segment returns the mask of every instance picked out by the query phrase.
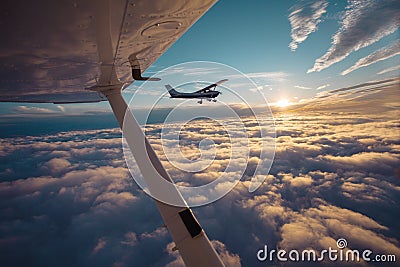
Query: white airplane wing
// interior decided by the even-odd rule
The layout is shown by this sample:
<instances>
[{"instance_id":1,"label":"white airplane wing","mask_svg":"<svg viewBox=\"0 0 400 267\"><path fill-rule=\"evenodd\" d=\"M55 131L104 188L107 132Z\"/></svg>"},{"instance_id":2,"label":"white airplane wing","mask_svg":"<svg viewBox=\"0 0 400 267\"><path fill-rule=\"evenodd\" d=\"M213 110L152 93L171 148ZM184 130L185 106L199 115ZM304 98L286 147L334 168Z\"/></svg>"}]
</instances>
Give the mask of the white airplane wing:
<instances>
[{"instance_id":1,"label":"white airplane wing","mask_svg":"<svg viewBox=\"0 0 400 267\"><path fill-rule=\"evenodd\" d=\"M135 69L140 65L141 70L145 70L203 14L214 4L215 0L75 0L38 0L34 1L16 0L7 0L2 2L2 15L0 19L0 26L2 37L0 44L0 101L12 102L78 103L108 100L120 125L131 129L132 137L130 148L136 160L141 160L141 166L146 172L142 172L147 183L151 183L157 173L167 180L171 180L151 147L134 146L138 144L148 144L143 132L133 116L126 116L130 119L124 121L127 105L121 94L122 84L133 80L130 58ZM171 192L184 205L174 206L155 201L157 206L172 237L184 261L187 266L224 266L205 233L178 191ZM144 156L147 152L151 161ZM136 70L135 77L141 77Z\"/></svg>"},{"instance_id":2,"label":"white airplane wing","mask_svg":"<svg viewBox=\"0 0 400 267\"><path fill-rule=\"evenodd\" d=\"M77 0L73 1L61 0L40 0L34 1L12 0L2 2L2 15L0 19L0 27L2 36L0 44L0 102L70 103L95 102L106 100L101 94L85 89L97 84L114 84L119 80L123 83L133 81L128 59L130 55L135 55L143 72L158 58L202 15L213 5L216 0L191 1L187 0L150 0L146 1L118 0Z\"/></svg>"}]
</instances>

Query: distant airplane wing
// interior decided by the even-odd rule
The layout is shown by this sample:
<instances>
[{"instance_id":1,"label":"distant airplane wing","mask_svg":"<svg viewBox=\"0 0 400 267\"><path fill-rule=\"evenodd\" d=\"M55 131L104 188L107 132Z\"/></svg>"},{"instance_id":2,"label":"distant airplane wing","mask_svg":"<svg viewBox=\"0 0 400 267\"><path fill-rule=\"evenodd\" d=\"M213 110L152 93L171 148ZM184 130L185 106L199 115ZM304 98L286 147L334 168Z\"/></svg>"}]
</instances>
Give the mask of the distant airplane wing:
<instances>
[{"instance_id":1,"label":"distant airplane wing","mask_svg":"<svg viewBox=\"0 0 400 267\"><path fill-rule=\"evenodd\" d=\"M98 84L109 85L133 81L131 68L128 59L133 54L138 60L143 72L158 58L202 15L214 4L216 0L188 1L152 0L145 1L111 0L72 1L62 0L44 0L34 1L15 0L2 2L2 15L0 19L0 26L2 37L0 44L0 102L72 103L96 102L106 100L101 94L86 89Z\"/></svg>"},{"instance_id":2,"label":"distant airplane wing","mask_svg":"<svg viewBox=\"0 0 400 267\"><path fill-rule=\"evenodd\" d=\"M201 93L206 92L212 88L217 86L227 81L228 81L228 79L225 79L221 80L217 82L203 88L193 93Z\"/></svg>"}]
</instances>

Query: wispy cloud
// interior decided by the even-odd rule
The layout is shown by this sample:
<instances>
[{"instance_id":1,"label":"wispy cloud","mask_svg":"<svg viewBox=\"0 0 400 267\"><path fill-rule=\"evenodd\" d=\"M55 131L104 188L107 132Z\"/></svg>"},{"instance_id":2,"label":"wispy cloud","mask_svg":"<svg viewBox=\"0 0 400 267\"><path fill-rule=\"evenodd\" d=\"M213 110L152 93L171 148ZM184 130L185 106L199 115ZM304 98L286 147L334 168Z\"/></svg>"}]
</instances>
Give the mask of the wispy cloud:
<instances>
[{"instance_id":1,"label":"wispy cloud","mask_svg":"<svg viewBox=\"0 0 400 267\"><path fill-rule=\"evenodd\" d=\"M64 106L58 105L55 107L60 110L60 111L64 113L66 110Z\"/></svg>"},{"instance_id":2,"label":"wispy cloud","mask_svg":"<svg viewBox=\"0 0 400 267\"><path fill-rule=\"evenodd\" d=\"M190 76L202 75L206 75L215 74L215 73L220 71L220 69L211 66L203 67L200 65L199 67L191 65L188 66L181 64L163 70L163 72L156 74L162 77L163 77L167 75L174 75L172 74Z\"/></svg>"},{"instance_id":3,"label":"wispy cloud","mask_svg":"<svg viewBox=\"0 0 400 267\"><path fill-rule=\"evenodd\" d=\"M249 83L249 79L253 81L256 85L256 88L248 88L252 92L256 92L260 90L272 90L273 86L281 84L287 82L291 74L283 71L274 71L270 72L259 72L239 74L224 75L225 78L229 79L229 86L232 88L241 88L244 86L248 87Z\"/></svg>"},{"instance_id":4,"label":"wispy cloud","mask_svg":"<svg viewBox=\"0 0 400 267\"><path fill-rule=\"evenodd\" d=\"M318 87L317 86L317 90L321 90L326 88L330 86L330 84L325 84L323 85L322 85Z\"/></svg>"},{"instance_id":5,"label":"wispy cloud","mask_svg":"<svg viewBox=\"0 0 400 267\"><path fill-rule=\"evenodd\" d=\"M333 37L332 45L324 55L316 60L314 66L306 73L318 72L344 59L351 53L376 42L382 38L394 32L399 27L400 11L400 2L393 0L376 0L360 1L350 0L343 18L341 27Z\"/></svg>"},{"instance_id":6,"label":"wispy cloud","mask_svg":"<svg viewBox=\"0 0 400 267\"><path fill-rule=\"evenodd\" d=\"M380 61L390 58L399 54L400 54L400 42L398 39L397 41L390 45L382 48L359 60L352 66L341 73L341 75L346 75L349 73L362 67L365 67L377 62Z\"/></svg>"},{"instance_id":7,"label":"wispy cloud","mask_svg":"<svg viewBox=\"0 0 400 267\"><path fill-rule=\"evenodd\" d=\"M291 76L290 75L289 73L281 71L277 71L275 72L263 72L251 73L247 73L246 76L252 79L263 79L265 80L279 82L286 81L287 77Z\"/></svg>"},{"instance_id":8,"label":"wispy cloud","mask_svg":"<svg viewBox=\"0 0 400 267\"><path fill-rule=\"evenodd\" d=\"M312 88L304 86L296 85L293 87L300 89L308 90L312 89Z\"/></svg>"},{"instance_id":9,"label":"wispy cloud","mask_svg":"<svg viewBox=\"0 0 400 267\"><path fill-rule=\"evenodd\" d=\"M317 30L317 26L321 21L321 17L326 11L326 7L328 6L328 2L324 0L320 1L304 1L292 7L288 18L292 27L291 32L292 42L288 45L293 52L297 49L298 45L307 39L309 34Z\"/></svg>"},{"instance_id":10,"label":"wispy cloud","mask_svg":"<svg viewBox=\"0 0 400 267\"><path fill-rule=\"evenodd\" d=\"M13 111L16 113L33 114L46 114L55 113L55 111L50 109L38 107L30 107L26 106L22 105L24 106L17 106L13 108Z\"/></svg>"},{"instance_id":11,"label":"wispy cloud","mask_svg":"<svg viewBox=\"0 0 400 267\"><path fill-rule=\"evenodd\" d=\"M392 66L394 67L387 68L377 73L379 75L391 72L397 70L399 70L400 69L400 65L396 65L398 66Z\"/></svg>"}]
</instances>

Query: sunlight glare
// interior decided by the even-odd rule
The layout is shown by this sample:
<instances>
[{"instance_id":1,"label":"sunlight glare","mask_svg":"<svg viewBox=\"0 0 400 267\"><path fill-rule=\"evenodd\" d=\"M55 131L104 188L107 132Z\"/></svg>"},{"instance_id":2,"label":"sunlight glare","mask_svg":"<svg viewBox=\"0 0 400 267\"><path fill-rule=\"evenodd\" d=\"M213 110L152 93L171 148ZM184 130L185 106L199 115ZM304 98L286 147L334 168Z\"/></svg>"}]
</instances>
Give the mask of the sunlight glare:
<instances>
[{"instance_id":1,"label":"sunlight glare","mask_svg":"<svg viewBox=\"0 0 400 267\"><path fill-rule=\"evenodd\" d=\"M290 103L287 99L283 98L281 99L277 102L276 103L277 106L280 107L288 107L286 106L290 105Z\"/></svg>"}]
</instances>

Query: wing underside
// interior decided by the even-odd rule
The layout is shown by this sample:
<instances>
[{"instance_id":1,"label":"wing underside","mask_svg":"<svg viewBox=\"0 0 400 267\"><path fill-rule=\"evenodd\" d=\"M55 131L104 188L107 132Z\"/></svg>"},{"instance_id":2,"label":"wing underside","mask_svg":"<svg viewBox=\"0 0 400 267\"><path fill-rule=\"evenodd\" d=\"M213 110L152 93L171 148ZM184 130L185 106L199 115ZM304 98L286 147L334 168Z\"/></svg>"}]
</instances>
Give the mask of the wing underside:
<instances>
[{"instance_id":1,"label":"wing underside","mask_svg":"<svg viewBox=\"0 0 400 267\"><path fill-rule=\"evenodd\" d=\"M131 69L128 59L132 54L138 59L142 71L146 70L161 55L203 14L214 4L215 0L192 1L186 0L173 1L167 0L140 1L120 0L84 0L78 1L57 0L41 0L30 2L22 0L2 1L2 16L0 20L0 28L3 35L0 52L0 102L69 103L95 102L105 100L104 96L86 89L98 85L107 85L132 82Z\"/></svg>"}]
</instances>

